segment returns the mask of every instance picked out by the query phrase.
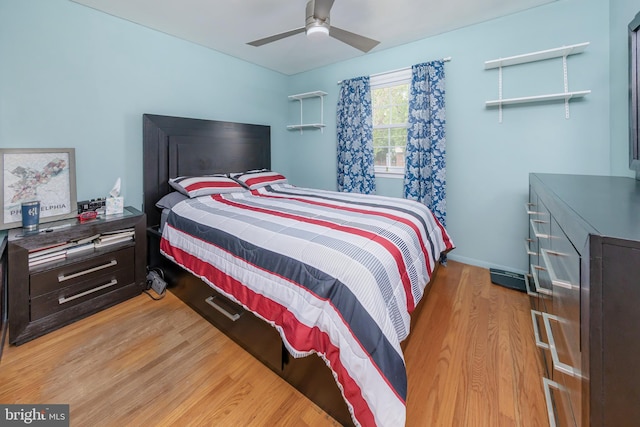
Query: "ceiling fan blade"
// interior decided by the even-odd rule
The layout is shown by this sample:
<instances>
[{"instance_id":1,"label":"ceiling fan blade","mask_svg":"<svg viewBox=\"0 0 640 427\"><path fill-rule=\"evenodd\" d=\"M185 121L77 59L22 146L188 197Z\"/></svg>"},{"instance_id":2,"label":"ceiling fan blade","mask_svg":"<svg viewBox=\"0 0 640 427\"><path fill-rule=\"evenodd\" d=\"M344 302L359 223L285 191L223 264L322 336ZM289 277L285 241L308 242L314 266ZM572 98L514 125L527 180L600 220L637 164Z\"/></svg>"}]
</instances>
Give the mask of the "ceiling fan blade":
<instances>
[{"instance_id":1,"label":"ceiling fan blade","mask_svg":"<svg viewBox=\"0 0 640 427\"><path fill-rule=\"evenodd\" d=\"M315 0L314 7L313 16L317 19L324 21L329 17L331 9L335 0Z\"/></svg>"},{"instance_id":2,"label":"ceiling fan blade","mask_svg":"<svg viewBox=\"0 0 640 427\"><path fill-rule=\"evenodd\" d=\"M380 43L375 40L338 28L331 25L329 35L351 46L364 52L368 52Z\"/></svg>"},{"instance_id":3,"label":"ceiling fan blade","mask_svg":"<svg viewBox=\"0 0 640 427\"><path fill-rule=\"evenodd\" d=\"M257 47L269 43L288 37L294 35L305 32L305 26L297 29L291 30L286 32L260 39L249 42L247 44Z\"/></svg>"}]
</instances>

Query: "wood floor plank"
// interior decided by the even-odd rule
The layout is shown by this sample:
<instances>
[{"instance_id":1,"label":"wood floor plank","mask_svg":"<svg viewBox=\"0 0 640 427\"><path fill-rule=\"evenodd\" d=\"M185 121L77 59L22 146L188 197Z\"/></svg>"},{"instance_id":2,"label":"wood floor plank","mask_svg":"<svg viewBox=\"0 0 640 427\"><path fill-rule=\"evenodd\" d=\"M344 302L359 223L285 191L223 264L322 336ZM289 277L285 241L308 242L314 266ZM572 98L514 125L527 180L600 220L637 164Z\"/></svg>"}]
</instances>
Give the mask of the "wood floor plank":
<instances>
[{"instance_id":1,"label":"wood floor plank","mask_svg":"<svg viewBox=\"0 0 640 427\"><path fill-rule=\"evenodd\" d=\"M497 339L498 353L498 385L501 398L499 402L499 426L522 425L523 421L520 416L520 411L517 406L518 402L515 398L518 386L517 382L512 377L517 374L516 366L517 367L519 360L518 346L513 346L510 337L509 328L501 325L509 325L514 321L513 316L518 313L513 308L508 294L504 293L497 293L498 303L501 309L497 311L498 321L500 325Z\"/></svg>"},{"instance_id":2,"label":"wood floor plank","mask_svg":"<svg viewBox=\"0 0 640 427\"><path fill-rule=\"evenodd\" d=\"M111 426L134 425L157 426L338 426L334 420L168 292L164 300L154 301L142 295L18 347L6 345L0 365L0 403L70 403L72 426ZM440 426L548 426L541 382L542 368L533 339L527 294L490 284L489 270L449 261L448 265L439 269L405 350L408 379L407 427Z\"/></svg>"}]
</instances>

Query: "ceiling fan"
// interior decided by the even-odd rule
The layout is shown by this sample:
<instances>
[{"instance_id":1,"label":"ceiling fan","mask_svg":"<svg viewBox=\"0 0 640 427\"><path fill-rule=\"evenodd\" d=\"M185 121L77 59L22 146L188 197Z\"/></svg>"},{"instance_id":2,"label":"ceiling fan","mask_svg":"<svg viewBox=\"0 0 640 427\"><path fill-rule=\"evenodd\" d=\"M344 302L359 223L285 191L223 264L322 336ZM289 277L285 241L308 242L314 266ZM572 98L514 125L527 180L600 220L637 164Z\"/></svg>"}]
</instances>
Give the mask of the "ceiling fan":
<instances>
[{"instance_id":1,"label":"ceiling fan","mask_svg":"<svg viewBox=\"0 0 640 427\"><path fill-rule=\"evenodd\" d=\"M305 32L308 38L324 37L329 36L349 45L366 53L375 47L380 42L336 27L330 26L330 10L335 0L310 0L306 6L306 17L305 26L289 31L264 38L247 43L247 44L258 47L290 36Z\"/></svg>"}]
</instances>

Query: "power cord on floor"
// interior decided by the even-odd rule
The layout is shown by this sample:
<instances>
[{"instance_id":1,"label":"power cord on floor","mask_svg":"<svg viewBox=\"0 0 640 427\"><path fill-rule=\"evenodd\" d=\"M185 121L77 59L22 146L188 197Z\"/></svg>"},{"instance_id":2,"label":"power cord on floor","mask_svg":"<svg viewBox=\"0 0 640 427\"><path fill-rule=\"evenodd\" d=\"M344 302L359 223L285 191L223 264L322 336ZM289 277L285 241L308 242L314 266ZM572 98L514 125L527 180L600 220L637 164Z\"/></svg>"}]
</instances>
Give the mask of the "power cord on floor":
<instances>
[{"instance_id":1,"label":"power cord on floor","mask_svg":"<svg viewBox=\"0 0 640 427\"><path fill-rule=\"evenodd\" d=\"M146 288L143 292L147 294L151 298L154 300L159 300L163 298L166 294L167 284L164 278L164 274L162 270L158 268L147 268L147 277ZM152 289L158 296L157 298L148 290Z\"/></svg>"}]
</instances>

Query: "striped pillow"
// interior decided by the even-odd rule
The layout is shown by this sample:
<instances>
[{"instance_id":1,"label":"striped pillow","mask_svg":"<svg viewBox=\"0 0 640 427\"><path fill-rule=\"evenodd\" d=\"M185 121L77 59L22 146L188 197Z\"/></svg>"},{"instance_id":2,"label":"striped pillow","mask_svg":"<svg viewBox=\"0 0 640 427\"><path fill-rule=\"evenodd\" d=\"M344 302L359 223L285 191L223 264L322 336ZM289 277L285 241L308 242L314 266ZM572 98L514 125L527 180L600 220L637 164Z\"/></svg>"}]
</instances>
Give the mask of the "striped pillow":
<instances>
[{"instance_id":1,"label":"striped pillow","mask_svg":"<svg viewBox=\"0 0 640 427\"><path fill-rule=\"evenodd\" d=\"M224 175L209 175L207 176L184 176L170 179L169 183L173 188L191 198L208 195L227 193L247 190L242 184L231 178Z\"/></svg>"},{"instance_id":2,"label":"striped pillow","mask_svg":"<svg viewBox=\"0 0 640 427\"><path fill-rule=\"evenodd\" d=\"M255 170L233 175L233 178L243 184L251 190L273 184L277 184L286 183L287 181L286 177L279 173L265 169L261 170Z\"/></svg>"}]
</instances>

